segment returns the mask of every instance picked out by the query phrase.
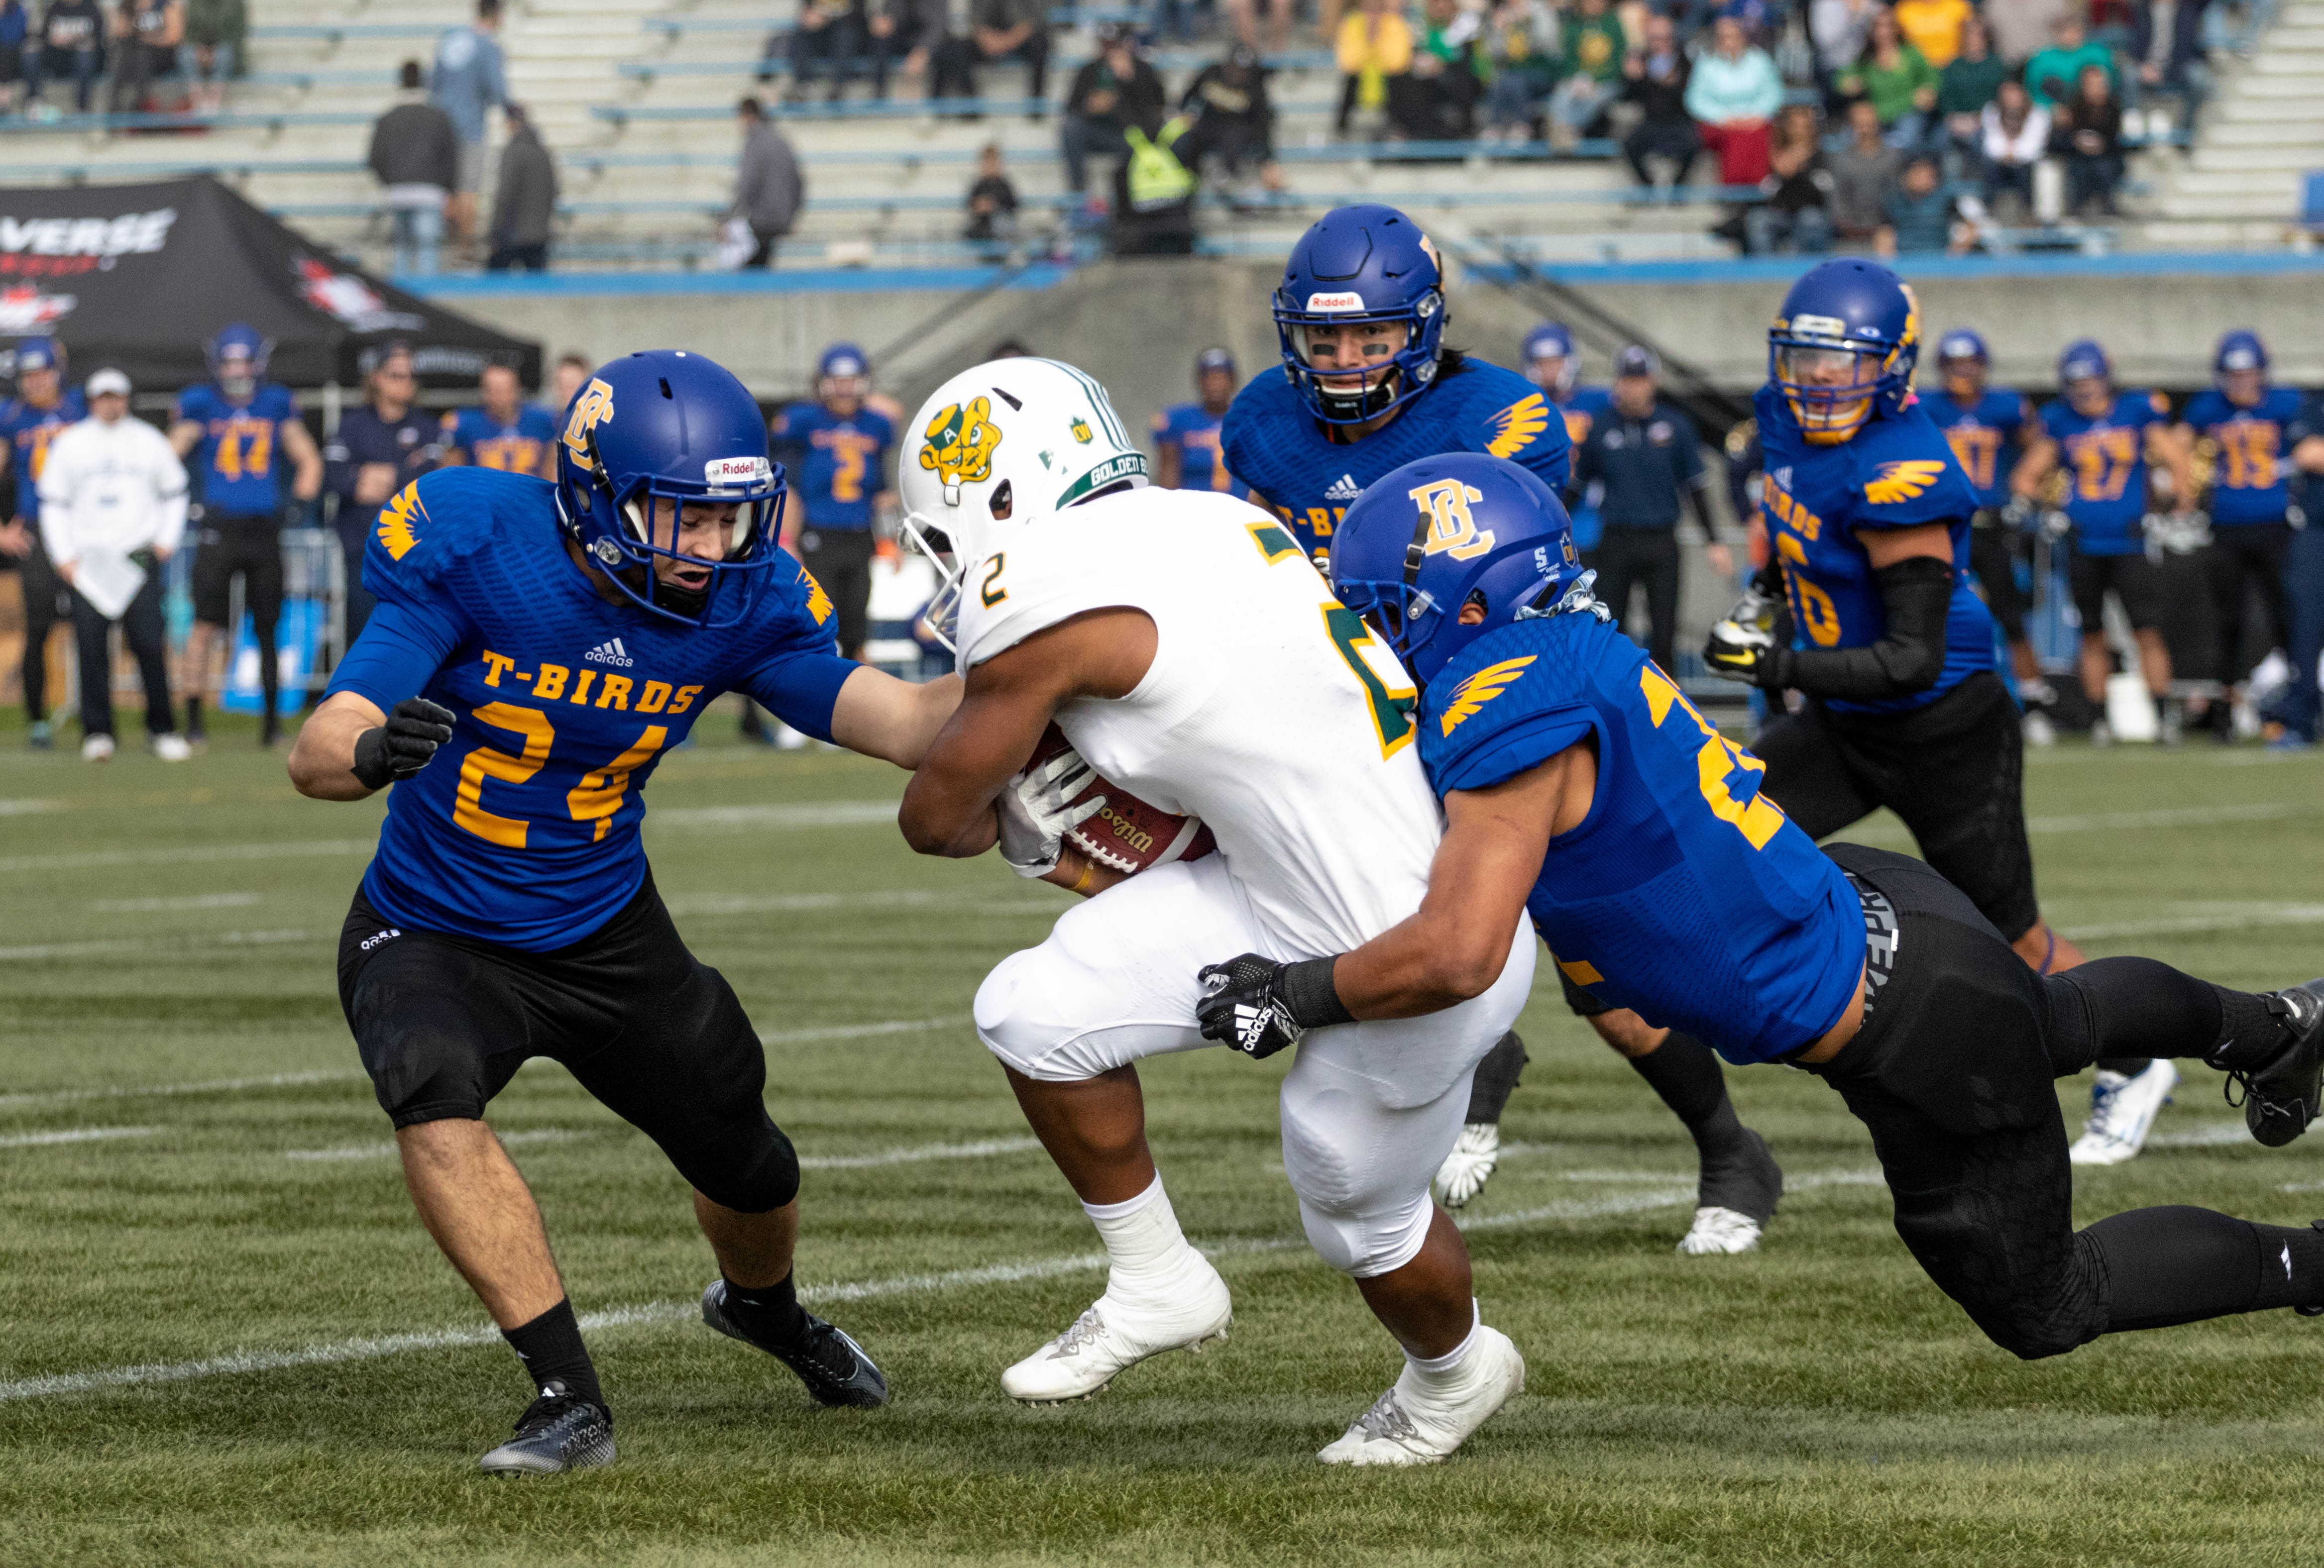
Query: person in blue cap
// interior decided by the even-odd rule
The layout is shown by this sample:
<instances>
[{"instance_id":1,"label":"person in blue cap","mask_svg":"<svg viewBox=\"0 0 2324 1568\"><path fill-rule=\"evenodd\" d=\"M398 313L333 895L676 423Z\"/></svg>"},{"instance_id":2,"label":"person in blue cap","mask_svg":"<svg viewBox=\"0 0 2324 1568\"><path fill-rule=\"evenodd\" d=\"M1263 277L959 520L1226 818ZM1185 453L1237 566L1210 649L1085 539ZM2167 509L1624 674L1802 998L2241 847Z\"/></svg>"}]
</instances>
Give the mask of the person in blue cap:
<instances>
[{"instance_id":1,"label":"person in blue cap","mask_svg":"<svg viewBox=\"0 0 2324 1568\"><path fill-rule=\"evenodd\" d=\"M0 470L14 478L15 510L0 530L0 551L18 561L23 586L25 632L22 675L30 747L46 751L54 744L48 713L46 648L53 627L70 619L69 602L41 541L38 484L50 443L60 430L88 417L83 392L63 385L65 349L51 338L28 338L18 344L15 357L16 396L0 406Z\"/></svg>"}]
</instances>

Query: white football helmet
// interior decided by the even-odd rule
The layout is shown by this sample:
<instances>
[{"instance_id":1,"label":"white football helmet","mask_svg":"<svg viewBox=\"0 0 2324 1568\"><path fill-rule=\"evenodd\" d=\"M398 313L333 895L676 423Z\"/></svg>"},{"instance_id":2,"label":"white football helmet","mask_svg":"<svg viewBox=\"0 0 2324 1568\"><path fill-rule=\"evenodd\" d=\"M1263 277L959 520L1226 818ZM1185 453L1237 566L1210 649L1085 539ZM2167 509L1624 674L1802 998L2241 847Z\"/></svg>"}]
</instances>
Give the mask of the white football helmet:
<instances>
[{"instance_id":1,"label":"white football helmet","mask_svg":"<svg viewBox=\"0 0 2324 1568\"><path fill-rule=\"evenodd\" d=\"M898 484L905 534L936 564L945 585L926 613L928 623L949 649L963 583L1025 525L1117 487L1148 484L1148 459L1132 441L1104 389L1084 373L1061 362L1032 357L1010 357L981 364L948 379L922 406L899 445ZM950 549L936 549L936 534Z\"/></svg>"}]
</instances>

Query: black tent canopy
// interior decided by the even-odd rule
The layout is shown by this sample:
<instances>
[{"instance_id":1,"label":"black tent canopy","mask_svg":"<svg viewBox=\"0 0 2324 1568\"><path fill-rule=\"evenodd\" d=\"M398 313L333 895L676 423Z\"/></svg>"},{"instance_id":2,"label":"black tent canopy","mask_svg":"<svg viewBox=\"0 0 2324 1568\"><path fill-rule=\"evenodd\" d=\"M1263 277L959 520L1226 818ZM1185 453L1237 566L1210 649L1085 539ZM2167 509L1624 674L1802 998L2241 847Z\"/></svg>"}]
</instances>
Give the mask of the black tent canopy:
<instances>
[{"instance_id":1,"label":"black tent canopy","mask_svg":"<svg viewBox=\"0 0 2324 1568\"><path fill-rule=\"evenodd\" d=\"M470 387L487 364L509 364L529 386L540 386L543 356L538 342L511 337L396 289L311 244L212 177L163 182L58 188L0 188L0 375L12 374L16 340L48 334L64 343L76 382L104 364L122 368L143 392L171 392L208 377L202 344L229 322L246 322L274 342L268 378L295 387L358 383L378 346L397 339L410 344L424 384Z\"/></svg>"}]
</instances>

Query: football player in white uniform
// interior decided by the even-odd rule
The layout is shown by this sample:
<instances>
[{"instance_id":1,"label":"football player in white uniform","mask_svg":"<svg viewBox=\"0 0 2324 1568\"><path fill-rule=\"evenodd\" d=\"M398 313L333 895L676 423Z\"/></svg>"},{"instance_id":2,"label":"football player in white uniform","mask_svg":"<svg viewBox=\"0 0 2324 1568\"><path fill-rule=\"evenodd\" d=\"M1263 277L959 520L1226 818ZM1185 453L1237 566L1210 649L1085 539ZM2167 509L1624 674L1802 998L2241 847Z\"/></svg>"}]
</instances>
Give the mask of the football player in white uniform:
<instances>
[{"instance_id":1,"label":"football player in white uniform","mask_svg":"<svg viewBox=\"0 0 2324 1568\"><path fill-rule=\"evenodd\" d=\"M1224 1335L1232 1316L1225 1283L1183 1236L1146 1142L1138 1059L1207 1047L1196 1022L1201 966L1222 952L1251 951L1289 963L1333 953L1385 930L1419 908L1442 821L1413 745L1412 685L1272 516L1229 495L1146 489L1145 463L1100 386L1070 365L1020 357L974 367L936 391L908 428L899 461L908 530L948 542L965 696L907 789L900 826L920 852L967 857L998 845L1013 868L1093 896L1061 918L1047 942L1002 962L979 989L973 1017L1037 1132L1097 1227L1111 1263L1105 1292L1064 1333L1002 1375L1012 1397L1043 1403L1090 1396L1139 1360ZM1534 945L1520 931L1491 982L1469 1004L1426 1019L1325 1026L1306 1035L1279 1093L1283 1160L1313 1247L1349 1276L1406 1353L1405 1373L1322 1457L1329 1462L1411 1464L1441 1460L1523 1386L1524 1362L1508 1337L1480 1321L1464 1242L1429 1196L1430 1181L1461 1132L1474 1066L1514 1021L1530 992ZM1089 778L1070 762L1028 770L1027 761L1053 719L1098 777L1162 810L1201 817L1220 852L1123 877L1084 860L1064 839L1092 804L1068 805Z\"/></svg>"}]
</instances>

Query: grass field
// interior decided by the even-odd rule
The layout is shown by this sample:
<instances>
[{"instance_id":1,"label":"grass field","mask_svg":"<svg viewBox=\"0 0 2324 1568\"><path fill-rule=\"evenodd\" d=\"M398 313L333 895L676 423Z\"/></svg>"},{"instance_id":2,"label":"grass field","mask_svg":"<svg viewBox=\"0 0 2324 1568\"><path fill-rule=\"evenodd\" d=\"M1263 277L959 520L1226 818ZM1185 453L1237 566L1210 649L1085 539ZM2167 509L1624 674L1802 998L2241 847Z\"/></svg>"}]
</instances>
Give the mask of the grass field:
<instances>
[{"instance_id":1,"label":"grass field","mask_svg":"<svg viewBox=\"0 0 2324 1568\"><path fill-rule=\"evenodd\" d=\"M769 1040L770 1106L807 1160L800 1279L886 1366L898 1397L882 1412L816 1413L786 1371L696 1322L694 1300L714 1267L660 1156L545 1063L519 1075L493 1117L538 1193L614 1407L622 1458L613 1469L543 1483L487 1482L473 1468L526 1397L518 1367L418 1226L335 1001L333 942L379 808L302 802L244 738L174 770L129 752L103 770L1 740L0 778L0 1564L1062 1562L2061 1564L2317 1563L2324 1329L2286 1313L2099 1342L2067 1358L2023 1365L1990 1345L1921 1275L1894 1235L1865 1134L1817 1081L1775 1067L1730 1074L1742 1114L1769 1135L1794 1185L1762 1252L1737 1259L1674 1257L1692 1200L1691 1150L1676 1124L1541 982L1523 1027L1535 1057L1505 1129L1517 1146L1467 1219L1485 1311L1528 1355L1529 1391L1451 1462L1424 1473L1332 1472L1311 1459L1395 1375L1397 1357L1349 1286L1306 1253L1276 1146L1273 1068L1205 1052L1146 1072L1154 1144L1189 1234L1218 1256L1239 1310L1226 1346L1139 1368L1091 1404L1025 1410L1000 1396L997 1371L1067 1324L1100 1286L1092 1234L965 1022L974 985L997 958L1039 939L1063 899L999 867L916 860L885 820L901 776L853 758L699 745L663 763L647 834L660 884L696 949L727 973ZM2222 982L2261 988L2324 971L2324 805L2317 762L2192 747L2174 755L2064 748L2035 758L2029 783L2045 909L2094 953L2153 953ZM2324 1139L2261 1151L2198 1073L2141 1160L2081 1180L2080 1214L2184 1201L2289 1223L2324 1213ZM2060 1085L2077 1121L2087 1084ZM1900 844L1877 821L1853 836Z\"/></svg>"}]
</instances>

